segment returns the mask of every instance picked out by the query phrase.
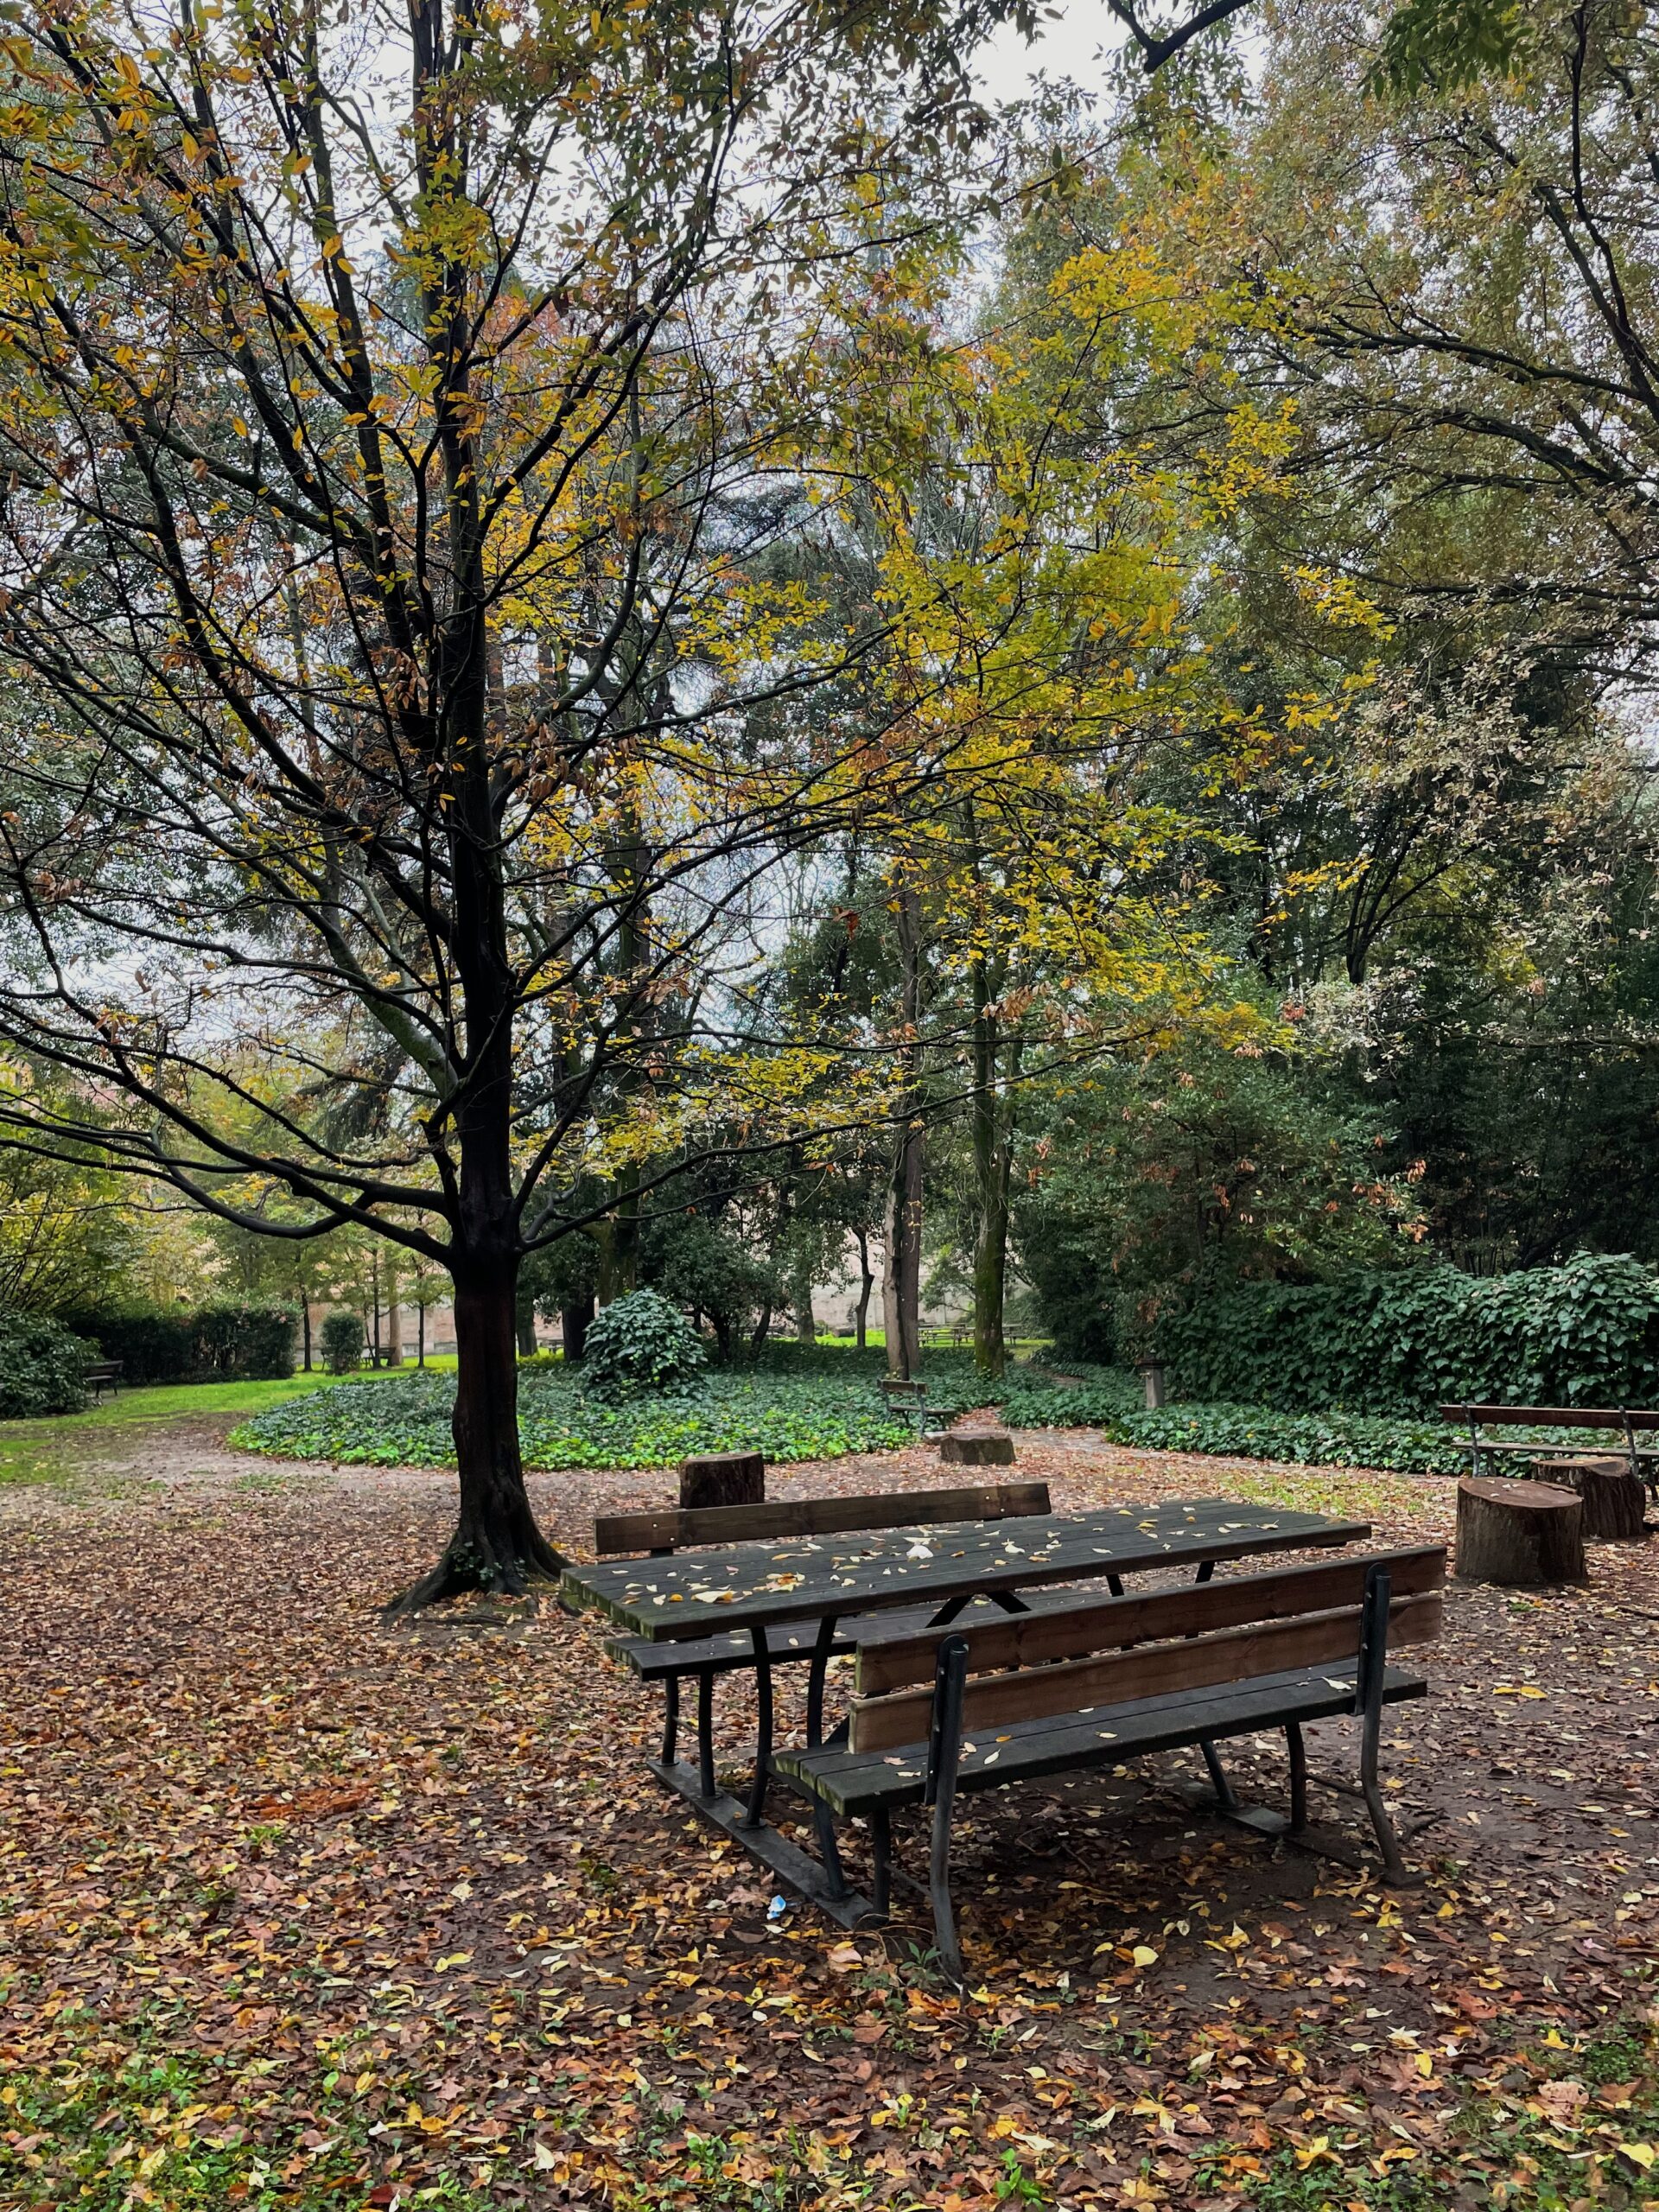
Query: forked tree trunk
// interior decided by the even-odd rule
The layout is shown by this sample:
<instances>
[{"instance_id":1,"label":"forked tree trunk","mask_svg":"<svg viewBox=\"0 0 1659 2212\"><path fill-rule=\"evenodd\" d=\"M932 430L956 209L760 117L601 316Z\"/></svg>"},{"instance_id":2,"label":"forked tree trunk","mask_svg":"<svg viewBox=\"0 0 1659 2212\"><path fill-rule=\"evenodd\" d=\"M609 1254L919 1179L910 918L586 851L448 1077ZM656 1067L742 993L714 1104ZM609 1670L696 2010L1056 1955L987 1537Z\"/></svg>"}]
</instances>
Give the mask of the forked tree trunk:
<instances>
[{"instance_id":1,"label":"forked tree trunk","mask_svg":"<svg viewBox=\"0 0 1659 2212\"><path fill-rule=\"evenodd\" d=\"M467 1590L520 1595L534 1580L556 1577L562 1563L537 1526L525 1487L517 1421L516 1293L513 1266L510 1262L456 1273L454 1310L457 1359L457 1389L452 1424L457 1454L460 1502L456 1529L438 1565L395 1603L393 1610L404 1613Z\"/></svg>"},{"instance_id":2,"label":"forked tree trunk","mask_svg":"<svg viewBox=\"0 0 1659 2212\"><path fill-rule=\"evenodd\" d=\"M870 1266L868 1234L861 1226L854 1231L859 1254L861 1274L861 1289L855 1312L856 1347L863 1351L867 1344L868 1308L874 1281L874 1273Z\"/></svg>"}]
</instances>

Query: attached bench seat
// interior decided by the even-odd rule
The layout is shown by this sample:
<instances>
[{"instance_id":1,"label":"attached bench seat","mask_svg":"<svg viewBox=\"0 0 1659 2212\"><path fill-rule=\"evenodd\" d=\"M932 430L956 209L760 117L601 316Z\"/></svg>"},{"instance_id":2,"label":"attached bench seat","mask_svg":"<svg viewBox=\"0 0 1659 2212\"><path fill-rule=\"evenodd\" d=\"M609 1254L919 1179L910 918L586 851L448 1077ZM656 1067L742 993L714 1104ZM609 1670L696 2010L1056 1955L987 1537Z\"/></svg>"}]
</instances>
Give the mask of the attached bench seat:
<instances>
[{"instance_id":1,"label":"attached bench seat","mask_svg":"<svg viewBox=\"0 0 1659 2212\"><path fill-rule=\"evenodd\" d=\"M1262 1830L1309 1843L1305 1726L1348 1713L1362 1719L1358 1783L1389 1881L1410 1882L1376 1777L1381 1717L1385 1706L1426 1694L1423 1677L1388 1664L1388 1643L1430 1642L1440 1632L1446 1548L1423 1547L1103 1600L860 1644L845 1742L775 1752L769 1772L811 1800L830 1895L845 1893L834 1827L836 1816L868 1819L874 1848L874 1909L888 1909L893 1810L917 1802L933 1808L928 1885L941 1964L959 1980L963 1970L948 1878L951 1818L957 1791L999 1788L1189 1745L1201 1749L1222 1809ZM1290 1766L1290 1816L1240 1809L1215 1748L1217 1742L1270 1729L1285 1731Z\"/></svg>"},{"instance_id":2,"label":"attached bench seat","mask_svg":"<svg viewBox=\"0 0 1659 2212\"><path fill-rule=\"evenodd\" d=\"M607 1639L607 1654L626 1663L642 1681L654 1682L679 1675L752 1670L754 1664L753 1637L745 1630L693 1640L658 1642L638 1637ZM929 1628L935 1608L922 1607L838 1618L828 1653L831 1656L848 1656L861 1646L912 1637ZM767 1632L768 1655L772 1665L811 1660L818 1645L817 1620L775 1627ZM1077 1589L1047 1587L1020 1592L1020 1602L1029 1611L1059 1611L1077 1604ZM958 1618L964 1622L1002 1617L990 1600L976 1598Z\"/></svg>"},{"instance_id":3,"label":"attached bench seat","mask_svg":"<svg viewBox=\"0 0 1659 2212\"><path fill-rule=\"evenodd\" d=\"M1263 1731L1353 1713L1357 1687L1357 1665L1353 1662L1297 1669L1199 1692L1180 1691L977 1731L963 1744L956 1775L958 1792L999 1787ZM924 1742L889 1753L855 1753L842 1746L780 1751L772 1758L773 1771L823 1801L840 1816L859 1817L925 1800L928 1746ZM1382 1701L1386 1704L1427 1695L1428 1681L1421 1675L1389 1667L1384 1675Z\"/></svg>"}]
</instances>

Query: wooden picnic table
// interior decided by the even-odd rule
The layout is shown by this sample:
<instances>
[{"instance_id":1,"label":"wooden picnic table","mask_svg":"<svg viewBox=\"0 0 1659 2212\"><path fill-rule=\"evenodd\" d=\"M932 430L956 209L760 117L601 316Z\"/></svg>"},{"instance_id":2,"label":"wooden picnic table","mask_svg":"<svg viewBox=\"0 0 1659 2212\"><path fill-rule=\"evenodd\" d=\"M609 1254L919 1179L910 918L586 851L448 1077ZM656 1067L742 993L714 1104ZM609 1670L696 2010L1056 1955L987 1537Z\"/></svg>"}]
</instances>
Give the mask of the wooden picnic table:
<instances>
[{"instance_id":1,"label":"wooden picnic table","mask_svg":"<svg viewBox=\"0 0 1659 2212\"><path fill-rule=\"evenodd\" d=\"M1339 1546L1368 1538L1370 1524L1214 1497L986 1522L972 1522L763 1542L565 1568L560 1596L573 1610L596 1609L642 1639L672 1641L705 1637L715 1631L747 1630L753 1643L759 1721L753 1782L746 1804L715 1786L707 1696L699 1699L700 1764L649 1762L657 1777L801 1892L846 1925L856 1925L868 1902L825 1892L822 1868L763 1819L772 1745L772 1689L767 1632L805 1621L818 1623L818 1651L809 1694L808 1745L819 1742L823 1676L840 1616L931 1603L941 1628L979 1598L1014 1613L1025 1611L1020 1591L1101 1579L1119 1596L1123 1575L1197 1565L1200 1582L1222 1561L1284 1551Z\"/></svg>"}]
</instances>

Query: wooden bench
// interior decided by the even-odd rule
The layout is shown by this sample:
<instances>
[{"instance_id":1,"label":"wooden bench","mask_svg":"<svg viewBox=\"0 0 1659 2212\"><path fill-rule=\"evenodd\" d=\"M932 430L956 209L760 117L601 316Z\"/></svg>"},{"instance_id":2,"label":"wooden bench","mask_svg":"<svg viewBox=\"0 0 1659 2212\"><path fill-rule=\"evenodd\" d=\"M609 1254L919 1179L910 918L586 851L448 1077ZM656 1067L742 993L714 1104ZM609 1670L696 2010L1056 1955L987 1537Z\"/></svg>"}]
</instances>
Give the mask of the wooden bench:
<instances>
[{"instance_id":1,"label":"wooden bench","mask_svg":"<svg viewBox=\"0 0 1659 2212\"><path fill-rule=\"evenodd\" d=\"M1351 1713L1363 1719L1358 1790L1368 1809L1389 1881L1410 1882L1376 1778L1382 1706L1426 1694L1425 1680L1388 1666L1388 1643L1430 1641L1440 1631L1446 1550L1439 1547L1349 1558L1147 1594L1079 1603L1060 1610L861 1646L845 1742L776 1753L772 1771L817 1802L818 1834L831 1892L842 1883L832 1817L865 1819L874 1834L875 1911L886 1914L892 1878L890 1821L893 1809L918 1802L932 1810L928 1888L942 1963L959 1980L963 1966L948 1882L951 1821L957 1795L1103 1765L1168 1749L1197 1746L1204 1752L1221 1808L1258 1831L1323 1847L1307 1825L1305 1724ZM1289 1754L1289 1817L1238 1806L1213 1746L1220 1739L1283 1728Z\"/></svg>"},{"instance_id":2,"label":"wooden bench","mask_svg":"<svg viewBox=\"0 0 1659 2212\"><path fill-rule=\"evenodd\" d=\"M1483 1459L1516 1453L1532 1459L1551 1457L1580 1457L1586 1449L1581 1442L1494 1440L1482 1435L1483 1428L1533 1427L1614 1433L1621 1436L1631 1473L1646 1484L1649 1495L1659 1500L1659 1443L1639 1444L1638 1434L1659 1433L1659 1411L1599 1408L1560 1408L1473 1404L1441 1405L1438 1409L1440 1419L1451 1427L1466 1427L1470 1433L1460 1447L1471 1454L1471 1474L1478 1478L1483 1474Z\"/></svg>"},{"instance_id":3,"label":"wooden bench","mask_svg":"<svg viewBox=\"0 0 1659 2212\"><path fill-rule=\"evenodd\" d=\"M598 1557L644 1552L655 1557L703 1547L1046 1515L1051 1510L1048 1487L1042 1481L779 1501L749 1506L698 1509L667 1508L596 1518L594 1547ZM677 1753L682 1679L693 1675L697 1680L699 1757L705 1794L713 1796L712 1693L715 1676L755 1668L753 1638L742 1630L668 1643L632 1637L611 1639L605 1648L645 1681L664 1683L666 1703L661 1764L672 1767ZM853 1652L861 1639L924 1630L931 1610L925 1607L892 1614L859 1616L836 1622L833 1636L822 1636L817 1621L774 1632L769 1654L772 1663L814 1662L809 1695L814 1735L821 1720L824 1675L830 1658ZM1028 1596L1023 1602L1056 1605L1070 1600L1070 1592Z\"/></svg>"},{"instance_id":4,"label":"wooden bench","mask_svg":"<svg viewBox=\"0 0 1659 2212\"><path fill-rule=\"evenodd\" d=\"M96 1397L100 1400L106 1388L112 1395L118 1395L119 1383L124 1364L119 1361L103 1361L89 1366L85 1371L83 1378L85 1384L92 1390Z\"/></svg>"}]
</instances>

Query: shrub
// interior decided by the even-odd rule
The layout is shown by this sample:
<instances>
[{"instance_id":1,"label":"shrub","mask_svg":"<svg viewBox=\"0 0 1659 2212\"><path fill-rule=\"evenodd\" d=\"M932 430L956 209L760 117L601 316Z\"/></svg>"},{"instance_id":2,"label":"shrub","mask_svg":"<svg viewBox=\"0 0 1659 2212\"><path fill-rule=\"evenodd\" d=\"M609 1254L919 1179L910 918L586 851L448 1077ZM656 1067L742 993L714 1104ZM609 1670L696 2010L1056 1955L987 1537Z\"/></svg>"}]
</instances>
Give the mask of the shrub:
<instances>
[{"instance_id":1,"label":"shrub","mask_svg":"<svg viewBox=\"0 0 1659 2212\"><path fill-rule=\"evenodd\" d=\"M363 1324L357 1313L345 1310L330 1313L324 1320L321 1333L321 1349L325 1367L330 1373L343 1374L359 1367L365 1342Z\"/></svg>"},{"instance_id":2,"label":"shrub","mask_svg":"<svg viewBox=\"0 0 1659 2212\"><path fill-rule=\"evenodd\" d=\"M0 1314L0 1419L27 1418L78 1411L85 1405L85 1371L98 1359L98 1348L42 1314L14 1313Z\"/></svg>"},{"instance_id":3,"label":"shrub","mask_svg":"<svg viewBox=\"0 0 1659 2212\"><path fill-rule=\"evenodd\" d=\"M637 1291L605 1306L587 1330L582 1367L585 1387L599 1395L613 1396L640 1389L661 1390L692 1380L705 1363L704 1350L686 1319L655 1291Z\"/></svg>"},{"instance_id":4,"label":"shrub","mask_svg":"<svg viewBox=\"0 0 1659 2212\"><path fill-rule=\"evenodd\" d=\"M192 1372L267 1379L290 1376L295 1370L296 1312L286 1306L227 1302L203 1307L192 1315Z\"/></svg>"},{"instance_id":5,"label":"shrub","mask_svg":"<svg viewBox=\"0 0 1659 2212\"><path fill-rule=\"evenodd\" d=\"M1442 1266L1356 1275L1318 1286L1261 1284L1236 1289L1160 1321L1158 1346L1181 1398L1271 1406L1281 1411L1340 1408L1380 1414L1427 1412L1440 1402L1480 1400L1510 1403L1651 1405L1659 1400L1659 1276L1626 1255L1580 1255L1560 1266L1476 1279Z\"/></svg>"}]
</instances>

